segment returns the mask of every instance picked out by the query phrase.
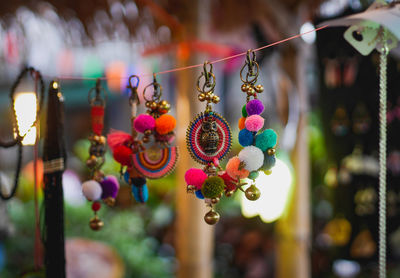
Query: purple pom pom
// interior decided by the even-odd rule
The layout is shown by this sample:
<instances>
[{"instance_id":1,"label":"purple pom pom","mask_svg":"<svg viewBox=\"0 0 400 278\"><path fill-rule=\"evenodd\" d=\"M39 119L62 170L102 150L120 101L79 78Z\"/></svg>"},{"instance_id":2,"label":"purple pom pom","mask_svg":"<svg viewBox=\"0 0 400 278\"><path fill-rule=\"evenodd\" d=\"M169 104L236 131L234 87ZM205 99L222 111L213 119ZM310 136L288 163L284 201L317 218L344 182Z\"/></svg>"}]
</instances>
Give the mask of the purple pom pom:
<instances>
[{"instance_id":1,"label":"purple pom pom","mask_svg":"<svg viewBox=\"0 0 400 278\"><path fill-rule=\"evenodd\" d=\"M115 176L109 175L110 176L106 176L100 183L100 184L102 188L102 193L101 198L104 199L111 197L115 199L118 193L119 189L119 185L118 180Z\"/></svg>"},{"instance_id":2,"label":"purple pom pom","mask_svg":"<svg viewBox=\"0 0 400 278\"><path fill-rule=\"evenodd\" d=\"M264 107L263 103L259 100L258 99L254 99L250 101L249 101L246 106L246 109L248 116L253 115L259 115L264 111Z\"/></svg>"},{"instance_id":3,"label":"purple pom pom","mask_svg":"<svg viewBox=\"0 0 400 278\"><path fill-rule=\"evenodd\" d=\"M136 131L142 133L143 133L147 130L153 130L155 127L155 119L150 115L144 114L140 114L139 116L135 118L133 125Z\"/></svg>"}]
</instances>

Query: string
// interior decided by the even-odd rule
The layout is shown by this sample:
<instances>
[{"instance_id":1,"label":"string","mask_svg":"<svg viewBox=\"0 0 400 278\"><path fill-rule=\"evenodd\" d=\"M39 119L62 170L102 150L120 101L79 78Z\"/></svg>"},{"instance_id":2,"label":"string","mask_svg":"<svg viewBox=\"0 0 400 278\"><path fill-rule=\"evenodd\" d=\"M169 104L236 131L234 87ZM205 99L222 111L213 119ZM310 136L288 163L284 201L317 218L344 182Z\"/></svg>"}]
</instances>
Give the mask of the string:
<instances>
[{"instance_id":1,"label":"string","mask_svg":"<svg viewBox=\"0 0 400 278\"><path fill-rule=\"evenodd\" d=\"M260 51L273 46L295 39L313 32L317 32L330 26L329 25L325 25L290 37L289 37L261 47L257 48L253 50L255 52ZM160 71L153 74L153 73L138 75L136 76L141 77L146 77L156 75L161 75L186 70L203 67L204 63L198 64L182 67L175 68L163 71ZM129 76L121 77L115 77L109 78L104 76L100 77L88 77L66 76L58 76L57 78L61 80L98 80L96 79L105 80L118 80L129 79ZM214 64L233 59L246 55L247 51L226 57L215 60L209 62L210 64ZM54 78L50 76L46 77Z\"/></svg>"}]
</instances>

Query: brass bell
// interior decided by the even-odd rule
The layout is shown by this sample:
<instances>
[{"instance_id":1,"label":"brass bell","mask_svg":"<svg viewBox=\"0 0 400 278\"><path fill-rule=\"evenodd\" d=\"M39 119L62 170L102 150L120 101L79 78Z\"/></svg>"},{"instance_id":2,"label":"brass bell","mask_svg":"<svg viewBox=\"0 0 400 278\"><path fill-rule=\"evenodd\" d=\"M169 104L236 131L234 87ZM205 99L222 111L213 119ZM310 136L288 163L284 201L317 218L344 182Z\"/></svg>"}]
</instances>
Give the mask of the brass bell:
<instances>
[{"instance_id":1,"label":"brass bell","mask_svg":"<svg viewBox=\"0 0 400 278\"><path fill-rule=\"evenodd\" d=\"M106 197L108 198L103 199L104 203L106 203L108 206L113 207L115 204L115 200L116 202L115 198L111 197Z\"/></svg>"},{"instance_id":2,"label":"brass bell","mask_svg":"<svg viewBox=\"0 0 400 278\"><path fill-rule=\"evenodd\" d=\"M198 96L199 101L203 102L204 101L206 97L204 93L200 93Z\"/></svg>"},{"instance_id":3,"label":"brass bell","mask_svg":"<svg viewBox=\"0 0 400 278\"><path fill-rule=\"evenodd\" d=\"M216 104L219 103L220 99L220 97L216 95L215 94L212 98L212 102Z\"/></svg>"},{"instance_id":4,"label":"brass bell","mask_svg":"<svg viewBox=\"0 0 400 278\"><path fill-rule=\"evenodd\" d=\"M253 87L249 86L247 92L248 95L255 95L256 93L255 89Z\"/></svg>"},{"instance_id":5,"label":"brass bell","mask_svg":"<svg viewBox=\"0 0 400 278\"><path fill-rule=\"evenodd\" d=\"M152 110L156 110L158 108L158 104L155 102L153 101L149 104L151 105L149 105Z\"/></svg>"},{"instance_id":6,"label":"brass bell","mask_svg":"<svg viewBox=\"0 0 400 278\"><path fill-rule=\"evenodd\" d=\"M257 93L261 93L265 90L264 89L263 85L260 84L255 86L255 91L256 89Z\"/></svg>"},{"instance_id":7,"label":"brass bell","mask_svg":"<svg viewBox=\"0 0 400 278\"><path fill-rule=\"evenodd\" d=\"M210 211L205 214L204 219L207 224L212 225L216 224L219 221L220 217L219 213L211 209Z\"/></svg>"},{"instance_id":8,"label":"brass bell","mask_svg":"<svg viewBox=\"0 0 400 278\"><path fill-rule=\"evenodd\" d=\"M260 190L253 184L248 188L246 189L245 194L246 198L249 200L253 201L258 200L261 194Z\"/></svg>"},{"instance_id":9,"label":"brass bell","mask_svg":"<svg viewBox=\"0 0 400 278\"><path fill-rule=\"evenodd\" d=\"M163 100L159 103L158 108L158 113L159 111L162 115L163 114L167 113L170 109L171 106L170 105L166 100Z\"/></svg>"},{"instance_id":10,"label":"brass bell","mask_svg":"<svg viewBox=\"0 0 400 278\"><path fill-rule=\"evenodd\" d=\"M242 84L241 89L243 92L247 92L247 91L249 87L249 85L247 84Z\"/></svg>"},{"instance_id":11,"label":"brass bell","mask_svg":"<svg viewBox=\"0 0 400 278\"><path fill-rule=\"evenodd\" d=\"M95 217L91 219L89 223L90 227L92 230L97 231L101 229L104 225L103 221L101 219L100 220L96 214Z\"/></svg>"},{"instance_id":12,"label":"brass bell","mask_svg":"<svg viewBox=\"0 0 400 278\"><path fill-rule=\"evenodd\" d=\"M268 155L270 156L275 155L276 151L275 148L269 148L267 151Z\"/></svg>"}]
</instances>

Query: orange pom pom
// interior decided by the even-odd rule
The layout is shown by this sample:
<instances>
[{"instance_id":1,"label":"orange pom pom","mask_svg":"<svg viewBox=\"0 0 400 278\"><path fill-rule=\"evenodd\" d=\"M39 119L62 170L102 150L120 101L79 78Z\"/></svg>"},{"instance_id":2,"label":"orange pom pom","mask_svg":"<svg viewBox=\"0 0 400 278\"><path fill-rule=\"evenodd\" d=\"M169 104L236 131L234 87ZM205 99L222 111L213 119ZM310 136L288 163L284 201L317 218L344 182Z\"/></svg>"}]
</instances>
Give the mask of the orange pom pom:
<instances>
[{"instance_id":1,"label":"orange pom pom","mask_svg":"<svg viewBox=\"0 0 400 278\"><path fill-rule=\"evenodd\" d=\"M239 129L241 130L245 128L245 122L246 118L245 117L241 117L238 122Z\"/></svg>"},{"instance_id":2,"label":"orange pom pom","mask_svg":"<svg viewBox=\"0 0 400 278\"><path fill-rule=\"evenodd\" d=\"M172 131L175 128L176 124L176 119L172 116L168 114L165 114L156 119L155 126L156 131L161 135L163 135L167 134Z\"/></svg>"}]
</instances>

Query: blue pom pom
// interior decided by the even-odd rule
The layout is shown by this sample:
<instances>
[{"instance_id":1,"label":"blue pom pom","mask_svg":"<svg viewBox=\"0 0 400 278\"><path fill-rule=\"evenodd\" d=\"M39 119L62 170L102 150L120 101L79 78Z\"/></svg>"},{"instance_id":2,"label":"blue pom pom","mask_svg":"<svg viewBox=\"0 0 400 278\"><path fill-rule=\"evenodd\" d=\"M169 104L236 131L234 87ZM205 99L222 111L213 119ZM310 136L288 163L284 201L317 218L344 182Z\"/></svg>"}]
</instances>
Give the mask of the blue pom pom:
<instances>
[{"instance_id":1,"label":"blue pom pom","mask_svg":"<svg viewBox=\"0 0 400 278\"><path fill-rule=\"evenodd\" d=\"M270 170L274 165L275 167L276 159L275 155L274 155L271 156L266 153L265 152L264 162L262 168L265 172L265 170Z\"/></svg>"},{"instance_id":2,"label":"blue pom pom","mask_svg":"<svg viewBox=\"0 0 400 278\"><path fill-rule=\"evenodd\" d=\"M252 145L254 141L254 136L252 132L244 128L239 133L238 138L240 145L244 147Z\"/></svg>"},{"instance_id":3,"label":"blue pom pom","mask_svg":"<svg viewBox=\"0 0 400 278\"><path fill-rule=\"evenodd\" d=\"M195 191L195 194L198 199L204 199L204 197L201 191L202 190L199 190Z\"/></svg>"},{"instance_id":4,"label":"blue pom pom","mask_svg":"<svg viewBox=\"0 0 400 278\"><path fill-rule=\"evenodd\" d=\"M131 185L132 193L136 201L140 203L145 203L148 199L148 189L146 184L140 186Z\"/></svg>"},{"instance_id":5,"label":"blue pom pom","mask_svg":"<svg viewBox=\"0 0 400 278\"><path fill-rule=\"evenodd\" d=\"M124 175L124 179L127 184L130 184L130 175L128 171L125 171Z\"/></svg>"},{"instance_id":6,"label":"blue pom pom","mask_svg":"<svg viewBox=\"0 0 400 278\"><path fill-rule=\"evenodd\" d=\"M277 143L277 135L274 130L270 129L266 129L260 134L256 136L255 141L255 146L259 148L263 151L265 151L270 148L273 148Z\"/></svg>"}]
</instances>

